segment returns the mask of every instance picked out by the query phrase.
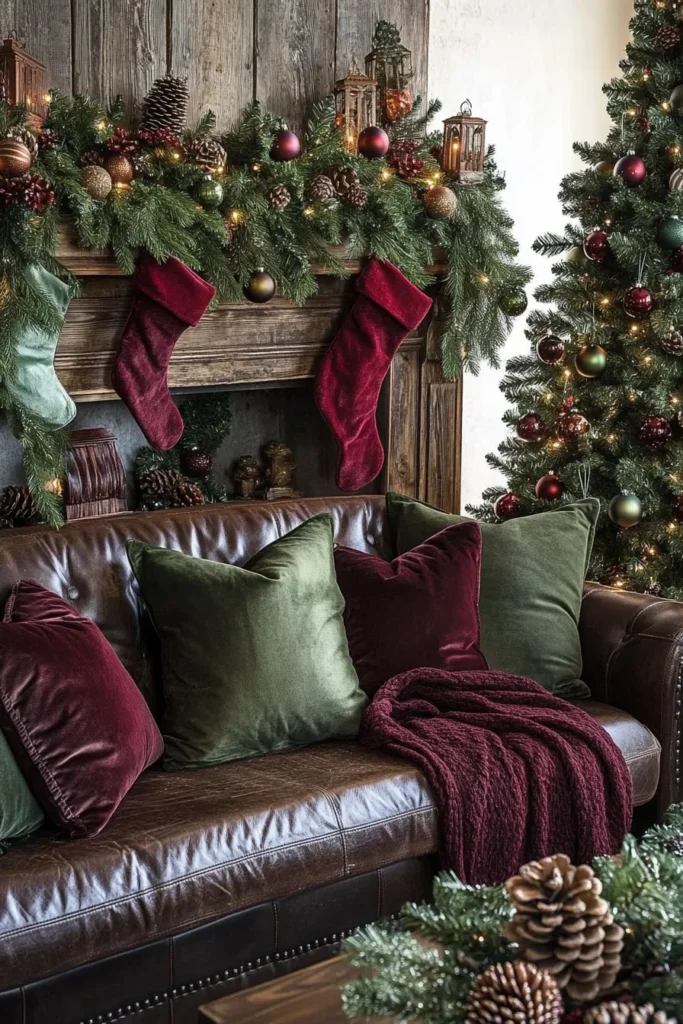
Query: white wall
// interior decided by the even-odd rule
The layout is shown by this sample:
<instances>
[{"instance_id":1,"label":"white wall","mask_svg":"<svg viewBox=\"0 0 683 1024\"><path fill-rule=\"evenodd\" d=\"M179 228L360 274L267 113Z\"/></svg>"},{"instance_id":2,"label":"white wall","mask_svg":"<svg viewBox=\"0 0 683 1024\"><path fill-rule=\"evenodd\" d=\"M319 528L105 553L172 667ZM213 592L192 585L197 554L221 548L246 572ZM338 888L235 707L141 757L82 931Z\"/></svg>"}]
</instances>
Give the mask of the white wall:
<instances>
[{"instance_id":1,"label":"white wall","mask_svg":"<svg viewBox=\"0 0 683 1024\"><path fill-rule=\"evenodd\" d=\"M534 238L546 230L561 230L564 223L557 197L560 180L568 172L582 165L571 149L573 141L595 141L604 138L609 124L601 85L616 74L629 35L628 22L632 12L632 0L431 0L429 66L429 95L442 99L444 117L456 112L466 96L472 101L475 114L489 119L487 141L495 143L498 166L506 175L508 187L502 196L514 220L522 258L534 268L536 284L549 279L551 261L534 255L530 248ZM501 418L506 404L498 386L502 371L484 369L477 378L467 375L464 387L463 504L479 502L483 488L501 482L485 463L485 455L496 448L505 433ZM506 347L505 356L528 351L522 317Z\"/></svg>"}]
</instances>

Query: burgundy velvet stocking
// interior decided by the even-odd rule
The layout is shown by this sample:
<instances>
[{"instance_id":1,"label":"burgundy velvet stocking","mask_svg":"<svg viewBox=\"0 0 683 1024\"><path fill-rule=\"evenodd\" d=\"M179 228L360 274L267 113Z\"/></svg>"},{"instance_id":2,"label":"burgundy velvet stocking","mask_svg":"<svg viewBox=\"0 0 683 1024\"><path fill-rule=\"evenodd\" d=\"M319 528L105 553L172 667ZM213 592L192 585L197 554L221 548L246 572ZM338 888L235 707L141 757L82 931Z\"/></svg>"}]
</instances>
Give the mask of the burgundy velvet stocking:
<instances>
[{"instance_id":1,"label":"burgundy velvet stocking","mask_svg":"<svg viewBox=\"0 0 683 1024\"><path fill-rule=\"evenodd\" d=\"M168 366L177 340L187 328L198 323L215 294L214 287L177 259L171 258L162 266L149 257L145 257L137 270L134 283L136 294L122 338L112 375L113 386L133 415L150 445L160 451L170 450L179 440L183 432L183 421L169 393L167 382Z\"/></svg>"},{"instance_id":2,"label":"burgundy velvet stocking","mask_svg":"<svg viewBox=\"0 0 683 1024\"><path fill-rule=\"evenodd\" d=\"M359 294L350 313L322 361L315 384L315 397L320 411L334 435L339 448L340 458L337 470L337 485L343 491L357 491L376 478L384 464L384 454L376 423L376 411L381 385L389 369L393 357L405 336L419 325L431 307L431 299L409 282L401 272L390 263L373 257L354 285Z\"/></svg>"}]
</instances>

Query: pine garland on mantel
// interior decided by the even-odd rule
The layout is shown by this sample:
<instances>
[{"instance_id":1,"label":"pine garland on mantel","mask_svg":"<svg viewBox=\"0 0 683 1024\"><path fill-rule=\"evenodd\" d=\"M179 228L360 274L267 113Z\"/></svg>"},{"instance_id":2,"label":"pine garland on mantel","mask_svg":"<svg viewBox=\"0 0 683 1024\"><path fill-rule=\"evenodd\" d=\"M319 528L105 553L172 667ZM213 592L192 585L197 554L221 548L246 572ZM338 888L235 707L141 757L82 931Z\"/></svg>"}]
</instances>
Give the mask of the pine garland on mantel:
<instances>
[{"instance_id":1,"label":"pine garland on mantel","mask_svg":"<svg viewBox=\"0 0 683 1024\"><path fill-rule=\"evenodd\" d=\"M512 323L498 302L528 284L530 271L516 262L518 249L498 194L504 186L489 152L484 180L474 188L445 178L434 156L440 136L427 130L441 103L433 100L421 114L418 100L411 112L387 126L393 144L386 159L369 159L346 152L331 97L316 106L304 137L300 157L284 163L271 157L272 143L284 125L277 118L252 103L234 130L218 139L211 111L181 138L158 126L159 110L151 103L150 126L134 131L123 127L123 105L118 101L107 111L86 95L69 97L53 91L48 116L38 137L38 152L27 177L0 179L0 261L0 402L24 448L25 472L40 515L55 526L61 522L60 500L45 487L63 474L64 432L52 432L12 402L2 383L13 377L13 340L18 330L33 325L55 328L49 305L31 290L26 270L37 262L68 281L75 296L79 283L56 259L58 218L68 216L77 246L111 250L122 271L133 274L138 255L145 251L161 262L174 255L213 283L222 302L245 302L244 289L256 269L263 268L275 279L279 294L301 305L317 291L316 267L343 278L350 268L331 248L343 243L348 261L375 255L391 261L422 289L435 280L429 271L435 248L444 254L443 290L448 298L442 330L443 371L451 378L486 363L495 365ZM445 220L429 217L422 199L436 183L448 185L455 195L455 212ZM0 142L26 129L26 111L0 102ZM126 166L135 176L126 182Z\"/></svg>"}]
</instances>

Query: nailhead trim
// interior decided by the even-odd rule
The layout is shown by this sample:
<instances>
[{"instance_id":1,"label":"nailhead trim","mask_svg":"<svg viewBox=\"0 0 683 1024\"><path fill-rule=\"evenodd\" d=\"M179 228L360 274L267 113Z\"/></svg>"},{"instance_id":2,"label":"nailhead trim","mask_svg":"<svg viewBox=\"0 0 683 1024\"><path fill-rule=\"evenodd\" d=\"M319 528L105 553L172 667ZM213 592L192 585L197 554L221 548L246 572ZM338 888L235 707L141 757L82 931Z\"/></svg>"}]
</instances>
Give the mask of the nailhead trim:
<instances>
[{"instance_id":1,"label":"nailhead trim","mask_svg":"<svg viewBox=\"0 0 683 1024\"><path fill-rule=\"evenodd\" d=\"M679 657L678 672L675 697L675 715L678 725L676 730L675 753L675 778L677 789L680 785L681 779L681 719L683 703L683 657Z\"/></svg>"}]
</instances>

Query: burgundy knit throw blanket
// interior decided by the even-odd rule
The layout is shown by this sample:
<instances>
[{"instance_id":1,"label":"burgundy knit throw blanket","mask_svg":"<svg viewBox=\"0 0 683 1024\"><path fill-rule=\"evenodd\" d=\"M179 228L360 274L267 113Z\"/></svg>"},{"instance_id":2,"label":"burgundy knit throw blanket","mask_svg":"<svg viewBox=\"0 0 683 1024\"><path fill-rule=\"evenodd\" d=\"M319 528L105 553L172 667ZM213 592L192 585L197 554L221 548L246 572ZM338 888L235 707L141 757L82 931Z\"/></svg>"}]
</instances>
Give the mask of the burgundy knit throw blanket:
<instances>
[{"instance_id":1,"label":"burgundy knit throw blanket","mask_svg":"<svg viewBox=\"0 0 683 1024\"><path fill-rule=\"evenodd\" d=\"M364 713L360 739L365 745L390 751L418 765L433 790L441 821L440 857L444 868L453 869L461 880L470 884L497 884L514 874L523 863L562 851L576 864L589 863L597 855L617 853L632 820L632 789L630 775L621 753L605 731L586 712L554 696L529 679L491 671L453 673L431 667L406 672L385 682Z\"/></svg>"}]
</instances>

